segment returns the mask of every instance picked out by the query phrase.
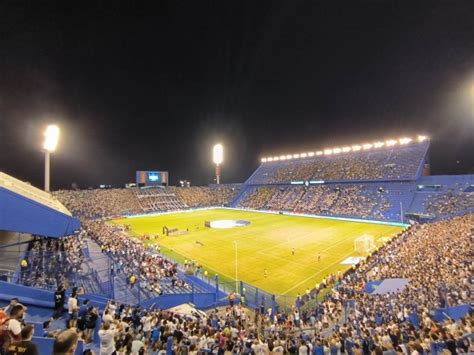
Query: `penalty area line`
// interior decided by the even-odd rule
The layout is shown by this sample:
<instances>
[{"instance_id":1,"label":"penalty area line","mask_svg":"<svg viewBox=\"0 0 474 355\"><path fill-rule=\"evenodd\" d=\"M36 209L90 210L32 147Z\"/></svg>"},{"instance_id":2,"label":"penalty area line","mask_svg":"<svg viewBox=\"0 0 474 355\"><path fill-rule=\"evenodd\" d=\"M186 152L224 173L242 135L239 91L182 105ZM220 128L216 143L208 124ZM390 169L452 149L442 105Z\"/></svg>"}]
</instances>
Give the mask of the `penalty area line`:
<instances>
[{"instance_id":1,"label":"penalty area line","mask_svg":"<svg viewBox=\"0 0 474 355\"><path fill-rule=\"evenodd\" d=\"M320 274L326 270L341 262L341 261L345 259L350 255L354 253L352 250L351 252L347 254L341 258L335 263L331 264L327 267L310 276L292 287L277 297L284 296L289 292L293 290L303 284L307 282L316 276Z\"/></svg>"}]
</instances>

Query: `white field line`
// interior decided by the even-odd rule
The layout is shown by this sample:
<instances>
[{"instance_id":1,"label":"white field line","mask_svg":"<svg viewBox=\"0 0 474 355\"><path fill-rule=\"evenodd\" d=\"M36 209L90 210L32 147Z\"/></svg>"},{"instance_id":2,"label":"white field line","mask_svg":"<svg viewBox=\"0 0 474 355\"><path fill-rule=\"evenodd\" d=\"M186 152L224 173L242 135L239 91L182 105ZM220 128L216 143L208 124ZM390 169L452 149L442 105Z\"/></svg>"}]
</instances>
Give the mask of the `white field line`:
<instances>
[{"instance_id":1,"label":"white field line","mask_svg":"<svg viewBox=\"0 0 474 355\"><path fill-rule=\"evenodd\" d=\"M336 263L331 264L327 267L310 276L299 283L290 288L280 295L280 296L284 296L285 295L289 292L291 291L310 280L316 276L320 274L324 271L335 265L339 263L350 255L354 253L353 252L352 250L351 252L347 254L343 257L339 259L338 260Z\"/></svg>"}]
</instances>

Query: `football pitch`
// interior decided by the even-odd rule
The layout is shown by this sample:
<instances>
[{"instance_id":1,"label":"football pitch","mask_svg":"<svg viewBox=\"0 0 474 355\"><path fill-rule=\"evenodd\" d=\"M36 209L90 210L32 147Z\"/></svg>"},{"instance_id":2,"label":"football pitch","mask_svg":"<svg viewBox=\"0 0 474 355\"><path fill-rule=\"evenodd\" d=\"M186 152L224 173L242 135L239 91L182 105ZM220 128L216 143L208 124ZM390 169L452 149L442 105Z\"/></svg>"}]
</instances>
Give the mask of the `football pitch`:
<instances>
[{"instance_id":1,"label":"football pitch","mask_svg":"<svg viewBox=\"0 0 474 355\"><path fill-rule=\"evenodd\" d=\"M351 265L340 264L348 258L360 256L354 251L354 240L365 234L374 236L376 245L380 246L403 229L403 227L387 225L273 214L217 208L190 212L167 214L114 220L113 223L131 225L130 236L160 235L151 241L160 245L162 253L178 262L186 260L196 260L211 275L218 274L223 281L231 282L235 280L236 270L235 261L237 248L237 279L274 294L295 297L298 293L303 294L307 288L312 288L328 275L347 270ZM247 225L226 229L204 227L205 221L221 221L240 220L251 222ZM170 229L178 229L178 235L165 237L162 233L164 225Z\"/></svg>"}]
</instances>

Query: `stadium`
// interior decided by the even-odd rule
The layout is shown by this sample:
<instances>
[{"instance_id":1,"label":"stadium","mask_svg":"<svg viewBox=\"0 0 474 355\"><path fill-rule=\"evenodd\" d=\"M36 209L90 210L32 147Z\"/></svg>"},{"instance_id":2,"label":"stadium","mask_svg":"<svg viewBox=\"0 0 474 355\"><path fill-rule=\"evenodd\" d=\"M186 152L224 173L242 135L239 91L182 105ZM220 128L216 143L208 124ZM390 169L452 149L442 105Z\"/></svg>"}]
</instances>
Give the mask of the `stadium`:
<instances>
[{"instance_id":1,"label":"stadium","mask_svg":"<svg viewBox=\"0 0 474 355\"><path fill-rule=\"evenodd\" d=\"M441 355L474 354L474 50L474 0L395 1L225 0L130 2L62 2L17 0L0 2L0 355Z\"/></svg>"},{"instance_id":2,"label":"stadium","mask_svg":"<svg viewBox=\"0 0 474 355\"><path fill-rule=\"evenodd\" d=\"M418 327L425 321L422 309L429 307L434 322L463 320L470 308L470 283L465 270L472 236L474 204L474 175L444 176L429 175L430 140L425 135L266 158L243 184L217 184L200 187L166 187L167 173L137 172L137 187L88 190L59 190L49 194L1 172L0 189L3 211L1 228L3 232L1 298L4 303L13 299L27 307L37 343L46 350L51 344L51 339L43 338L43 323L53 310L54 295L66 291L68 298L96 306L82 312L111 310L110 299L117 305L141 306L149 310L182 309L184 304L197 311L233 304L277 317L294 313L303 318L293 320L298 329L315 328L324 333L361 312L373 312L376 324L383 325L392 318L384 310L393 299L398 301L404 325ZM452 258L451 267L459 267L449 286L445 274L453 271L437 263L437 258ZM422 304L406 304L403 299L429 295ZM84 350L98 335L93 331L79 348ZM416 279L421 272L435 281L428 285ZM433 258L417 264L420 253L433 253ZM421 251L407 245L423 245ZM52 328L59 322L53 317ZM443 242L449 236L450 244Z\"/></svg>"}]
</instances>

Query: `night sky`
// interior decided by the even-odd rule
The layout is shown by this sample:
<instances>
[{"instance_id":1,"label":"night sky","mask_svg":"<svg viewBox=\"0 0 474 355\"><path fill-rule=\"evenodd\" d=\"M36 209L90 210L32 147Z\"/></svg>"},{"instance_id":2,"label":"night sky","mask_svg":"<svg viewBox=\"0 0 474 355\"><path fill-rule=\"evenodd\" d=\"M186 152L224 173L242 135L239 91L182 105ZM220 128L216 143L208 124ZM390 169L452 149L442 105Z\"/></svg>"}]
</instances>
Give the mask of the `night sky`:
<instances>
[{"instance_id":1,"label":"night sky","mask_svg":"<svg viewBox=\"0 0 474 355\"><path fill-rule=\"evenodd\" d=\"M257 166L262 156L290 153L422 133L432 136L432 172L438 174L474 173L474 1L300 1L296 0L250 1L153 1L153 7L142 7L135 1L123 6L100 1L53 4L41 1L0 1L0 170L40 187L43 183L42 131L49 122L58 124L62 131L60 144L52 159L52 189L69 188L74 181L82 188L104 184L120 184L133 181L135 170L168 170L172 183L186 178L194 185L209 184L214 177L211 150L214 143L224 143L223 182L243 182Z\"/></svg>"}]
</instances>

